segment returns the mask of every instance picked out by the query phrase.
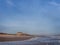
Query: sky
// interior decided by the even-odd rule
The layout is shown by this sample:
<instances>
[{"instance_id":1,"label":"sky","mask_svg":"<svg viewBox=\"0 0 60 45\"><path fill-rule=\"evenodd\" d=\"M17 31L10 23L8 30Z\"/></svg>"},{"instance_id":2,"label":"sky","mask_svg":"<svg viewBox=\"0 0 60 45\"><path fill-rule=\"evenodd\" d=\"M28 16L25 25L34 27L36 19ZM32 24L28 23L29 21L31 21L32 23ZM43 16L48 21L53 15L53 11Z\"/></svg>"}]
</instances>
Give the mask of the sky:
<instances>
[{"instance_id":1,"label":"sky","mask_svg":"<svg viewBox=\"0 0 60 45\"><path fill-rule=\"evenodd\" d=\"M0 0L0 32L12 33L21 32L32 34L60 34L60 0Z\"/></svg>"}]
</instances>

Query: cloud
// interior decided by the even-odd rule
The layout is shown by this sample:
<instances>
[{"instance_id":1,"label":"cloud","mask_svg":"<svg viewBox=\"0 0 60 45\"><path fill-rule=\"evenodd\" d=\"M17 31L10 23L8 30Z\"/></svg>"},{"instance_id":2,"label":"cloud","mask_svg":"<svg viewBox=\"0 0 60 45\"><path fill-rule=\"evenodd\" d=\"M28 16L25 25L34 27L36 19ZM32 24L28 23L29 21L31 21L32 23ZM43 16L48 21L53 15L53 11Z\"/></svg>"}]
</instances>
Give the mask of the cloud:
<instances>
[{"instance_id":1,"label":"cloud","mask_svg":"<svg viewBox=\"0 0 60 45\"><path fill-rule=\"evenodd\" d=\"M60 6L60 4L55 2L49 2L49 4L56 6Z\"/></svg>"},{"instance_id":2,"label":"cloud","mask_svg":"<svg viewBox=\"0 0 60 45\"><path fill-rule=\"evenodd\" d=\"M6 3L10 5L11 6L17 6L10 0L6 0Z\"/></svg>"},{"instance_id":3,"label":"cloud","mask_svg":"<svg viewBox=\"0 0 60 45\"><path fill-rule=\"evenodd\" d=\"M19 6L19 7L14 3L14 1L11 0L6 0L6 3L7 3L7 8L8 8L8 10L10 11L10 10L13 10L14 8L19 11L19 13L22 12ZM15 1L17 1L15 0ZM9 9L11 9L9 10Z\"/></svg>"}]
</instances>

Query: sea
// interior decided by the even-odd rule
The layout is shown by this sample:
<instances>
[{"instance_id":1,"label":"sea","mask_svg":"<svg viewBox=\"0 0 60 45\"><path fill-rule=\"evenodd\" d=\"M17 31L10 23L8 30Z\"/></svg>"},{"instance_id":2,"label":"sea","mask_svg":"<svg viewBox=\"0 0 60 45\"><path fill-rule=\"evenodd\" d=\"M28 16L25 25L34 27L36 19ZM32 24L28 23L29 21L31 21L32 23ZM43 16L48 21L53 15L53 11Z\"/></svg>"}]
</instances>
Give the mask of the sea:
<instances>
[{"instance_id":1,"label":"sea","mask_svg":"<svg viewBox=\"0 0 60 45\"><path fill-rule=\"evenodd\" d=\"M44 37L35 37L37 38L28 39L30 40L18 41L12 41L4 42L0 42L0 45L60 45L60 39L56 39Z\"/></svg>"}]
</instances>

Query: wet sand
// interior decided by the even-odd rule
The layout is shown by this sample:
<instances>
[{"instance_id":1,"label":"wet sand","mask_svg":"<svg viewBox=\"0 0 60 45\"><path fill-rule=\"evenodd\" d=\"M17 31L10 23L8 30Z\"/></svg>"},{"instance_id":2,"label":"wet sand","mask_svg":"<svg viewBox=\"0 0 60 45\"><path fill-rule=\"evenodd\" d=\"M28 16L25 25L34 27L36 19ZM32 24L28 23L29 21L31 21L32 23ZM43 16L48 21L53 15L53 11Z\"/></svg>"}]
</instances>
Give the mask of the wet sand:
<instances>
[{"instance_id":1,"label":"wet sand","mask_svg":"<svg viewBox=\"0 0 60 45\"><path fill-rule=\"evenodd\" d=\"M27 40L33 38L30 36L24 36L20 37L0 37L0 42L12 41L18 41Z\"/></svg>"}]
</instances>

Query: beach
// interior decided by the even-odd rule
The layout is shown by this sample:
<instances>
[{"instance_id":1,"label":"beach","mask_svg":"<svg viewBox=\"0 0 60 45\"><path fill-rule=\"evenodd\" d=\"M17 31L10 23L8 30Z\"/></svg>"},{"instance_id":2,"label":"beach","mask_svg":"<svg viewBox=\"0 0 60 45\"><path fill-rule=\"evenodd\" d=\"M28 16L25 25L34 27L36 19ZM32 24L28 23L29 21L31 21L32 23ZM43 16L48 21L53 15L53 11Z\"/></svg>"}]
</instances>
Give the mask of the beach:
<instances>
[{"instance_id":1,"label":"beach","mask_svg":"<svg viewBox=\"0 0 60 45\"><path fill-rule=\"evenodd\" d=\"M59 43L60 40L55 40L54 38L54 40L51 38L44 37L40 38L41 37L37 37L35 38L30 39L23 41L12 41L0 42L0 45L60 45L60 41Z\"/></svg>"},{"instance_id":2,"label":"beach","mask_svg":"<svg viewBox=\"0 0 60 45\"><path fill-rule=\"evenodd\" d=\"M15 33L17 34L13 34L5 33L0 33L0 42L12 41L21 41L24 40L22 41L30 39L34 36L24 33L20 32Z\"/></svg>"},{"instance_id":3,"label":"beach","mask_svg":"<svg viewBox=\"0 0 60 45\"><path fill-rule=\"evenodd\" d=\"M9 37L1 37L0 35L0 42L12 41L18 41L27 40L33 38L30 36L24 36L18 37L14 36L13 38L13 36Z\"/></svg>"}]
</instances>

